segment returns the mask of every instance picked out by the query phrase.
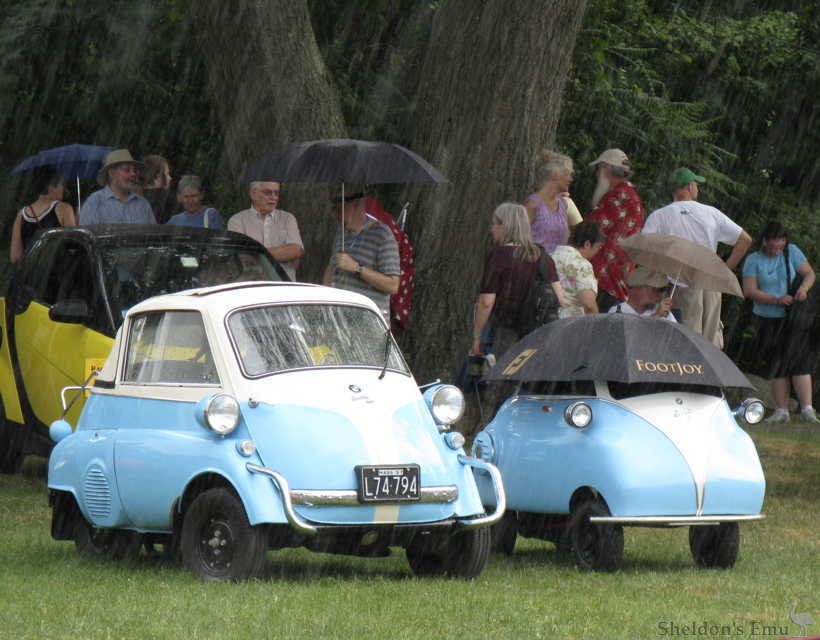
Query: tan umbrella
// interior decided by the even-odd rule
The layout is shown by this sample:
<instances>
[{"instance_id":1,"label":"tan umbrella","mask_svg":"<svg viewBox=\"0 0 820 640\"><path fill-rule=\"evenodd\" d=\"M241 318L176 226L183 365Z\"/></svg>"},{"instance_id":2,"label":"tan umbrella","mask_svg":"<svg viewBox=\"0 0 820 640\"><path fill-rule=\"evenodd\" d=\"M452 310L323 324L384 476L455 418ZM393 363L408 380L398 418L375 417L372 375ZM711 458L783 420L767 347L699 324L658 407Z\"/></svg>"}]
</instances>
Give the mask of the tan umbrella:
<instances>
[{"instance_id":1,"label":"tan umbrella","mask_svg":"<svg viewBox=\"0 0 820 640\"><path fill-rule=\"evenodd\" d=\"M737 278L728 266L714 251L680 237L662 234L649 234L640 233L618 240L631 260L661 273L666 274L677 281L697 289L716 291L742 297L743 293Z\"/></svg>"}]
</instances>

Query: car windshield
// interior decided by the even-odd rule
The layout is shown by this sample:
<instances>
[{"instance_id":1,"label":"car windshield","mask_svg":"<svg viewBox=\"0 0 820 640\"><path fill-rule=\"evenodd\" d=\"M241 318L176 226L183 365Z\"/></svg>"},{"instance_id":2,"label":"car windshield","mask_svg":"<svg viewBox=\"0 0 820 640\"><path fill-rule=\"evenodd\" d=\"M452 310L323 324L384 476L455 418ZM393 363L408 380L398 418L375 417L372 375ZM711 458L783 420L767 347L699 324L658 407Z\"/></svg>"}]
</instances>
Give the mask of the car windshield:
<instances>
[{"instance_id":1,"label":"car windshield","mask_svg":"<svg viewBox=\"0 0 820 640\"><path fill-rule=\"evenodd\" d=\"M635 383L627 383L610 381L608 384L610 393L613 399L619 400L638 396L671 392L704 394L718 397L722 397L722 390L718 387L702 385L687 385L676 383L661 383L657 382L649 383L645 382Z\"/></svg>"},{"instance_id":2,"label":"car windshield","mask_svg":"<svg viewBox=\"0 0 820 640\"><path fill-rule=\"evenodd\" d=\"M281 280L276 268L265 252L244 246L199 243L109 247L102 249L103 264L115 314L122 318L130 307L152 296L180 291L191 288L251 280Z\"/></svg>"},{"instance_id":3,"label":"car windshield","mask_svg":"<svg viewBox=\"0 0 820 640\"><path fill-rule=\"evenodd\" d=\"M228 328L243 371L248 377L256 377L291 369L326 367L362 367L383 368L387 354L387 368L404 373L409 373L402 356L376 312L363 307L333 304L292 304L257 307L235 311L228 318Z\"/></svg>"}]
</instances>

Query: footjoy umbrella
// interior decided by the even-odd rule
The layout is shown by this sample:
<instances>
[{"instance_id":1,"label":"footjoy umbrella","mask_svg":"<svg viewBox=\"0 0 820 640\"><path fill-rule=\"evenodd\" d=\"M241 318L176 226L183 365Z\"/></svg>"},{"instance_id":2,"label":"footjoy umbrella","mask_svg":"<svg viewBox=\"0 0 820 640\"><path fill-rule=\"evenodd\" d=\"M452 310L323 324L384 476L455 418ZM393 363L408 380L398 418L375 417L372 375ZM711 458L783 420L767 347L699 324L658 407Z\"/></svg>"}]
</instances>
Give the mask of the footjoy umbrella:
<instances>
[{"instance_id":1,"label":"footjoy umbrella","mask_svg":"<svg viewBox=\"0 0 820 640\"><path fill-rule=\"evenodd\" d=\"M753 388L747 378L727 356L710 342L683 325L666 320L627 314L589 314L555 321L532 331L502 355L486 377L491 380L543 381L599 380L630 383L643 382Z\"/></svg>"},{"instance_id":2,"label":"footjoy umbrella","mask_svg":"<svg viewBox=\"0 0 820 640\"><path fill-rule=\"evenodd\" d=\"M661 234L647 234L639 233L620 240L620 244L632 261L659 272L667 274L675 280L697 289L716 291L742 297L743 293L736 276L721 258L713 251L700 245L676 236Z\"/></svg>"},{"instance_id":3,"label":"footjoy umbrella","mask_svg":"<svg viewBox=\"0 0 820 640\"><path fill-rule=\"evenodd\" d=\"M79 179L91 179L95 178L106 156L112 151L115 147L77 144L73 144L41 151L26 158L12 169L11 174L29 175L38 167L49 165L56 167L66 180L76 180L77 187L78 209L81 207Z\"/></svg>"}]
</instances>

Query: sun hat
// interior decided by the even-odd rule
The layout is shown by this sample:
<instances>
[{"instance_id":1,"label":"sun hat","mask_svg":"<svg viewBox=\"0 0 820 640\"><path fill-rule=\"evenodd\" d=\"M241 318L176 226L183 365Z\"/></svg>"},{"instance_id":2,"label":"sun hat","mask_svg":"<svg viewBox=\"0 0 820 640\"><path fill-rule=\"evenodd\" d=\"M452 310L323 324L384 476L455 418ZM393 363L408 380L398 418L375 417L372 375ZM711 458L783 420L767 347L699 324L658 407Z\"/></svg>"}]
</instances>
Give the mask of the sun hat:
<instances>
[{"instance_id":1,"label":"sun hat","mask_svg":"<svg viewBox=\"0 0 820 640\"><path fill-rule=\"evenodd\" d=\"M140 168L145 167L143 163L138 161L133 158L129 150L125 149L118 149L111 152L106 156L102 167L97 174L97 182L103 187L106 183L105 178L107 169L120 164L132 164Z\"/></svg>"},{"instance_id":2,"label":"sun hat","mask_svg":"<svg viewBox=\"0 0 820 640\"><path fill-rule=\"evenodd\" d=\"M676 189L686 186L692 182L703 183L705 182L705 178L696 174L686 167L681 167L672 172L669 179L673 188Z\"/></svg>"},{"instance_id":3,"label":"sun hat","mask_svg":"<svg viewBox=\"0 0 820 640\"><path fill-rule=\"evenodd\" d=\"M598 158L589 164L589 166L595 166L600 163L604 163L625 169L632 169L631 164L626 154L621 149L613 148L603 151Z\"/></svg>"},{"instance_id":4,"label":"sun hat","mask_svg":"<svg viewBox=\"0 0 820 640\"><path fill-rule=\"evenodd\" d=\"M644 266L638 266L628 277L628 287L647 286L657 288L663 288L669 284L668 278L664 275L650 269Z\"/></svg>"}]
</instances>

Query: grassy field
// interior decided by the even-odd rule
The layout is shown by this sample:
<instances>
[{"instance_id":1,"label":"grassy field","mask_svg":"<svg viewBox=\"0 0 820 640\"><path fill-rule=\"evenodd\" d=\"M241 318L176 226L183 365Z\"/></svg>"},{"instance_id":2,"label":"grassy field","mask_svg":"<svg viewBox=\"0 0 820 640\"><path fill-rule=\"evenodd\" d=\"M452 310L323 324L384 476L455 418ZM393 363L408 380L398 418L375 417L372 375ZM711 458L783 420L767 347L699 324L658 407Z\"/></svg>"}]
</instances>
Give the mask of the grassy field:
<instances>
[{"instance_id":1,"label":"grassy field","mask_svg":"<svg viewBox=\"0 0 820 640\"><path fill-rule=\"evenodd\" d=\"M493 556L485 573L475 582L413 578L400 549L386 559L362 559L314 554L301 550L269 553L265 579L243 584L202 584L177 566L146 558L133 565L86 561L78 557L72 543L50 540L50 516L42 479L0 476L0 638L254 638L490 638L651 638L696 636L705 637L779 637L800 631L789 619L789 606L796 601L798 611L808 611L818 623L809 633L820 631L820 533L820 434L816 431L770 431L761 429L754 432L767 475L766 521L742 526L741 559L732 571L696 570L690 558L685 530L626 529L626 568L612 575L581 573L548 543L519 539L514 557Z\"/></svg>"}]
</instances>

